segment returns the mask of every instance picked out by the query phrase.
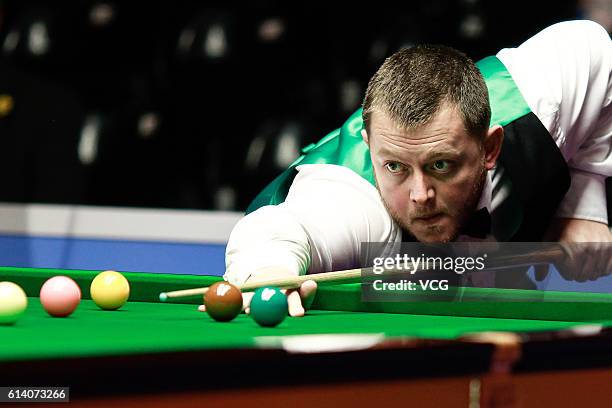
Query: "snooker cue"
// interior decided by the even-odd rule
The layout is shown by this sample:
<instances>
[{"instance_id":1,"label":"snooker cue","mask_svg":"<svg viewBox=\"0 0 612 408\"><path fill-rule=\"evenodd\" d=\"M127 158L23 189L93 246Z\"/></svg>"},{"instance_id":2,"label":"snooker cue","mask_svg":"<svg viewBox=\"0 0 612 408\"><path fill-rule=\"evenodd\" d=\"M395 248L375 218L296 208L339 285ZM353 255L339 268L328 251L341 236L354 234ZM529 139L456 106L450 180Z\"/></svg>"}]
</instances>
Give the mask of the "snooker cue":
<instances>
[{"instance_id":1,"label":"snooker cue","mask_svg":"<svg viewBox=\"0 0 612 408\"><path fill-rule=\"evenodd\" d=\"M311 280L317 283L337 284L350 283L356 283L360 282L363 270L370 271L374 268L358 268L353 269L338 271L279 278L255 282L246 282L241 285L237 285L242 292L252 291L261 287L268 286L275 286L281 289L292 289L299 288L302 283ZM561 258L565 253L561 245L557 244L544 249L530 252L524 254L503 256L497 257L487 269L501 269L510 267L527 266L538 264L550 263ZM163 292L159 295L160 302L172 298L177 298L200 295L204 295L208 291L208 287L200 287L191 289ZM406 273L407 269L386 269L385 272L396 272ZM425 270L427 269L421 268L418 270Z\"/></svg>"},{"instance_id":2,"label":"snooker cue","mask_svg":"<svg viewBox=\"0 0 612 408\"><path fill-rule=\"evenodd\" d=\"M260 287L269 286L275 286L281 289L291 289L298 288L304 282L310 280L320 283L331 283L335 284L346 283L355 283L359 282L364 268L357 268L348 270L296 276L285 277L256 282L247 282L236 286L243 292L252 291ZM160 293L160 300L164 301L171 298L177 298L204 294L208 291L208 287L196 288Z\"/></svg>"}]
</instances>

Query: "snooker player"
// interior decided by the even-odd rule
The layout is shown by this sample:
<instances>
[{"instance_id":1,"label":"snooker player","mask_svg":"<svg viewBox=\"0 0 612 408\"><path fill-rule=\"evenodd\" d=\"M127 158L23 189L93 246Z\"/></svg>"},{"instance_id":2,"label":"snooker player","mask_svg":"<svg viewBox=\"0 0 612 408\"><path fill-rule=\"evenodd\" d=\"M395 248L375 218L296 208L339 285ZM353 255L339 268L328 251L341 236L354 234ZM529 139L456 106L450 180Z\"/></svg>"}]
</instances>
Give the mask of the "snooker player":
<instances>
[{"instance_id":1,"label":"snooker player","mask_svg":"<svg viewBox=\"0 0 612 408\"><path fill-rule=\"evenodd\" d=\"M512 241L611 242L606 205L605 178L612 176L612 49L609 34L595 22L573 21L552 25L516 48L506 49L475 64L463 54L449 47L421 45L399 51L386 60L369 82L362 109L349 118L342 127L304 150L304 154L258 196L232 233L227 247L225 279L233 283L360 267L361 242L443 242L473 240ZM289 294L289 314L301 317L317 286L311 280Z\"/></svg>"}]
</instances>

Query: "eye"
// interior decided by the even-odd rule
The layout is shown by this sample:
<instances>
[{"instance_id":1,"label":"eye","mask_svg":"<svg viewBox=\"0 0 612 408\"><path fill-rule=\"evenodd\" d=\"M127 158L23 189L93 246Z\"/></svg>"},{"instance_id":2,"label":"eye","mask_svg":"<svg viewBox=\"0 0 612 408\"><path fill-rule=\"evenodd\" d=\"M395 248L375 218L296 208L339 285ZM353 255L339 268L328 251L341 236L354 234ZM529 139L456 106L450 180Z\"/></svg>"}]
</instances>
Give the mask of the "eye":
<instances>
[{"instance_id":1,"label":"eye","mask_svg":"<svg viewBox=\"0 0 612 408\"><path fill-rule=\"evenodd\" d=\"M401 172L404 168L405 167L401 164L396 162L390 162L385 165L385 166L387 170L391 173L397 173Z\"/></svg>"},{"instance_id":2,"label":"eye","mask_svg":"<svg viewBox=\"0 0 612 408\"><path fill-rule=\"evenodd\" d=\"M442 173L448 172L450 170L451 164L449 161L443 160L438 160L433 163L431 167L434 171Z\"/></svg>"}]
</instances>

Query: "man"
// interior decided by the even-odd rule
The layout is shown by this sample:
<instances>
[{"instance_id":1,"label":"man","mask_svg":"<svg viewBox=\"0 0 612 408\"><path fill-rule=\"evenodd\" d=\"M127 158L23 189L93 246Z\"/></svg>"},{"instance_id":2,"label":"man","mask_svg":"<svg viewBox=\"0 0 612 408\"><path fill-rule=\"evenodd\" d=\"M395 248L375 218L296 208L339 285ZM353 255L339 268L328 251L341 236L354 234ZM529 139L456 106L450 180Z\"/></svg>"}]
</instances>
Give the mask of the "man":
<instances>
[{"instance_id":1,"label":"man","mask_svg":"<svg viewBox=\"0 0 612 408\"><path fill-rule=\"evenodd\" d=\"M362 110L355 113L341 128L304 150L305 155L262 192L231 234L226 253L226 279L233 283L359 267L361 242L443 242L479 239L506 241L557 240L567 242L611 242L605 196L605 178L612 175L612 49L608 33L594 22L576 21L552 25L517 48L501 50L496 57L485 58L475 66L464 54L444 46L419 46L400 51L387 59L368 84ZM304 315L304 305L317 289L311 280L288 294L290 315Z\"/></svg>"}]
</instances>

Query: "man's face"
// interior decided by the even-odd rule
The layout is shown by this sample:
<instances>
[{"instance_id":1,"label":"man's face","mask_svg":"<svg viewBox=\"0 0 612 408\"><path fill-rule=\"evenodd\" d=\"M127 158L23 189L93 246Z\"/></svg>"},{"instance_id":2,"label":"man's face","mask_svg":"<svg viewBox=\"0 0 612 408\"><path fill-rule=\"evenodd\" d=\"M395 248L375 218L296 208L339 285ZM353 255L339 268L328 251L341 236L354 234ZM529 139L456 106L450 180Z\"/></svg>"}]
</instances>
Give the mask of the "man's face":
<instances>
[{"instance_id":1,"label":"man's face","mask_svg":"<svg viewBox=\"0 0 612 408\"><path fill-rule=\"evenodd\" d=\"M364 138L369 144L378 190L389 212L396 222L421 242L447 242L455 239L461 228L472 213L478 203L484 183L487 168L484 148L477 138L468 134L457 111L447 106L441 108L437 115L427 124L410 131L401 130L383 113L375 112L371 115L369 134L364 132Z\"/></svg>"}]
</instances>

